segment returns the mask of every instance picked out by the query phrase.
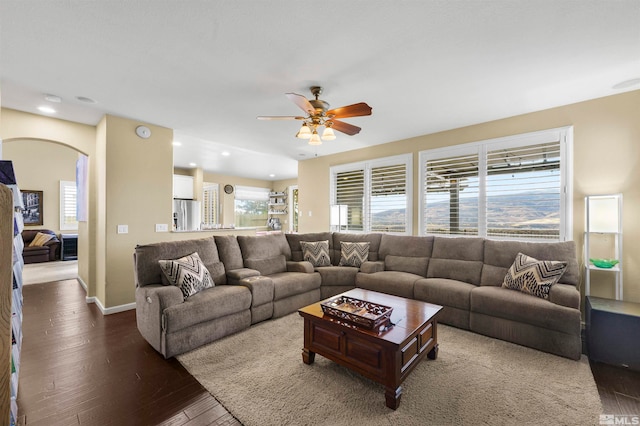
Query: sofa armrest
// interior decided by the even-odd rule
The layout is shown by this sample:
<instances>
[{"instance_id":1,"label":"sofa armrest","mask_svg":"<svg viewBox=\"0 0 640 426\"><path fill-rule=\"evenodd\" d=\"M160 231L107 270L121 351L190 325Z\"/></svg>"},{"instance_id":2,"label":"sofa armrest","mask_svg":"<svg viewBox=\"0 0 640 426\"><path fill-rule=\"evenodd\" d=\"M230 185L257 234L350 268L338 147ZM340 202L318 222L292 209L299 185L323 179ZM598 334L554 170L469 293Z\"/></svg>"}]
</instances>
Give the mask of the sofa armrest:
<instances>
[{"instance_id":1,"label":"sofa armrest","mask_svg":"<svg viewBox=\"0 0 640 426\"><path fill-rule=\"evenodd\" d=\"M241 268L237 269L226 271L226 275L228 280L228 284L233 285L242 285L241 280L251 277L260 276L260 272L254 269L246 268Z\"/></svg>"},{"instance_id":2,"label":"sofa armrest","mask_svg":"<svg viewBox=\"0 0 640 426\"><path fill-rule=\"evenodd\" d=\"M167 286L159 285L149 285L136 288L136 320L138 329L143 337L147 340L152 347L164 355L162 344L163 313L166 308L175 305L180 304L184 302L182 291L177 286Z\"/></svg>"},{"instance_id":3,"label":"sofa armrest","mask_svg":"<svg viewBox=\"0 0 640 426\"><path fill-rule=\"evenodd\" d=\"M179 304L184 303L184 297L180 288L172 285L163 285L159 284L157 285L149 285L137 288L137 291L144 296L145 303L156 305L161 312L168 307Z\"/></svg>"},{"instance_id":4,"label":"sofa armrest","mask_svg":"<svg viewBox=\"0 0 640 426\"><path fill-rule=\"evenodd\" d=\"M566 284L555 284L551 286L549 293L549 301L553 303L558 305L576 309L580 309L580 292L575 286Z\"/></svg>"},{"instance_id":5,"label":"sofa armrest","mask_svg":"<svg viewBox=\"0 0 640 426\"><path fill-rule=\"evenodd\" d=\"M239 281L239 285L246 286L250 291L252 296L251 307L259 306L273 301L274 291L274 285L271 278L264 276L253 276L244 278Z\"/></svg>"},{"instance_id":6,"label":"sofa armrest","mask_svg":"<svg viewBox=\"0 0 640 426\"><path fill-rule=\"evenodd\" d=\"M367 273L373 273L377 272L384 271L384 262L382 261L366 261L362 263L360 268L360 272Z\"/></svg>"},{"instance_id":7,"label":"sofa armrest","mask_svg":"<svg viewBox=\"0 0 640 426\"><path fill-rule=\"evenodd\" d=\"M287 268L287 272L292 272L313 273L314 271L314 267L310 262L306 261L286 261Z\"/></svg>"}]
</instances>

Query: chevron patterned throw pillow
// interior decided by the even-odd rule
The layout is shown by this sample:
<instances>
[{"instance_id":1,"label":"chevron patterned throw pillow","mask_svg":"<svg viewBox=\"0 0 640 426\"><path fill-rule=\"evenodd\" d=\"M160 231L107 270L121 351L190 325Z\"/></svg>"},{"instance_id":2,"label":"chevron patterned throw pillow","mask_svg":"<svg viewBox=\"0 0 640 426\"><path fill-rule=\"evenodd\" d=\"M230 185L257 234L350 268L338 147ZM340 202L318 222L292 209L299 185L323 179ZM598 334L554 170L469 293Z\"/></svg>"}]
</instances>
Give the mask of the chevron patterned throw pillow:
<instances>
[{"instance_id":1,"label":"chevron patterned throw pillow","mask_svg":"<svg viewBox=\"0 0 640 426\"><path fill-rule=\"evenodd\" d=\"M202 290L215 286L209 272L201 260L197 252L195 252L187 256L173 260L160 260L158 261L162 271L170 283L180 288L183 294L184 300Z\"/></svg>"},{"instance_id":2,"label":"chevron patterned throw pillow","mask_svg":"<svg viewBox=\"0 0 640 426\"><path fill-rule=\"evenodd\" d=\"M553 284L557 283L567 268L567 263L560 261L540 261L521 253L519 253L505 276L502 287L520 291L529 294L548 300L550 288Z\"/></svg>"},{"instance_id":3,"label":"chevron patterned throw pillow","mask_svg":"<svg viewBox=\"0 0 640 426\"><path fill-rule=\"evenodd\" d=\"M303 259L310 262L314 267L331 266L331 263L329 253L329 244L328 239L324 241L316 241L312 242L300 241L301 246L303 254Z\"/></svg>"},{"instance_id":4,"label":"chevron patterned throw pillow","mask_svg":"<svg viewBox=\"0 0 640 426\"><path fill-rule=\"evenodd\" d=\"M369 242L341 242L341 256L339 266L347 266L360 267L362 263L368 260L368 256L370 244Z\"/></svg>"}]
</instances>

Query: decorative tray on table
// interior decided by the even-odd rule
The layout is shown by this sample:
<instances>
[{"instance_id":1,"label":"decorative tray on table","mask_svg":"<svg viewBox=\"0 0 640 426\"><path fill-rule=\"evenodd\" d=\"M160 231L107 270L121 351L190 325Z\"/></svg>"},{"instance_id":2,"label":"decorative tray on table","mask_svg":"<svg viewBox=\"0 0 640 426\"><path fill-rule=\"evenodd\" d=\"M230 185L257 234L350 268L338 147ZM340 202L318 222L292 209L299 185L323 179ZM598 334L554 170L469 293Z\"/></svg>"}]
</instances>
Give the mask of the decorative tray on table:
<instances>
[{"instance_id":1,"label":"decorative tray on table","mask_svg":"<svg viewBox=\"0 0 640 426\"><path fill-rule=\"evenodd\" d=\"M390 318L393 308L391 307L344 296L339 296L321 303L322 311L326 314L352 323L370 329L375 329L390 322Z\"/></svg>"}]
</instances>

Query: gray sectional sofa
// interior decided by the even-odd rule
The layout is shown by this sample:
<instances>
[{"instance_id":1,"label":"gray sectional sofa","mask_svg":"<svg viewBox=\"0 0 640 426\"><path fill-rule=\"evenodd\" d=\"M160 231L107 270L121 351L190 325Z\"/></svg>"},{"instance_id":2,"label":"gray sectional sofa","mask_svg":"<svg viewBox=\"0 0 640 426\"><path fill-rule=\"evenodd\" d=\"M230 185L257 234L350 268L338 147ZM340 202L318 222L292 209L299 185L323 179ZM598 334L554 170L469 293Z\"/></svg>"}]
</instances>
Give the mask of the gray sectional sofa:
<instances>
[{"instance_id":1,"label":"gray sectional sofa","mask_svg":"<svg viewBox=\"0 0 640 426\"><path fill-rule=\"evenodd\" d=\"M574 241L539 243L489 240L481 238L419 237L372 233L360 234L322 232L303 234L274 234L262 236L217 236L208 238L137 246L134 253L137 321L141 334L159 352L168 358L249 327L257 322L286 315L304 306L357 287L424 301L444 306L439 322L573 359L580 359L581 350L579 272ZM548 300L502 287L503 279L519 252L540 260L565 261L568 267L558 282L551 287ZM204 265L210 270L215 285L185 299L177 287L169 285L158 266L159 259L176 259L198 251ZM368 259L359 267L339 266L342 242L369 242ZM304 259L301 242L328 241L331 266L314 267Z\"/></svg>"}]
</instances>

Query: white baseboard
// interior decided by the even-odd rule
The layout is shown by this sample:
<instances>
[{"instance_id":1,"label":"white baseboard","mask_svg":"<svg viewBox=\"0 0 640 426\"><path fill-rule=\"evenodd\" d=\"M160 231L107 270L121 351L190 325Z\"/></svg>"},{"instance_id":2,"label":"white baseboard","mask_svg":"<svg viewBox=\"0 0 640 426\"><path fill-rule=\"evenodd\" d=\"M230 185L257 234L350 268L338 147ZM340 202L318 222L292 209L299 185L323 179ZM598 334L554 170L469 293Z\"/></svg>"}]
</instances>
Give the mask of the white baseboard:
<instances>
[{"instance_id":1,"label":"white baseboard","mask_svg":"<svg viewBox=\"0 0 640 426\"><path fill-rule=\"evenodd\" d=\"M105 308L97 297L93 296L93 297L86 296L85 300L87 304L91 303L95 303L103 315L108 315L135 309L136 305L135 302L127 304L115 306L109 308ZM87 286L82 279L78 276L78 280L84 289L86 293L88 293Z\"/></svg>"}]
</instances>

